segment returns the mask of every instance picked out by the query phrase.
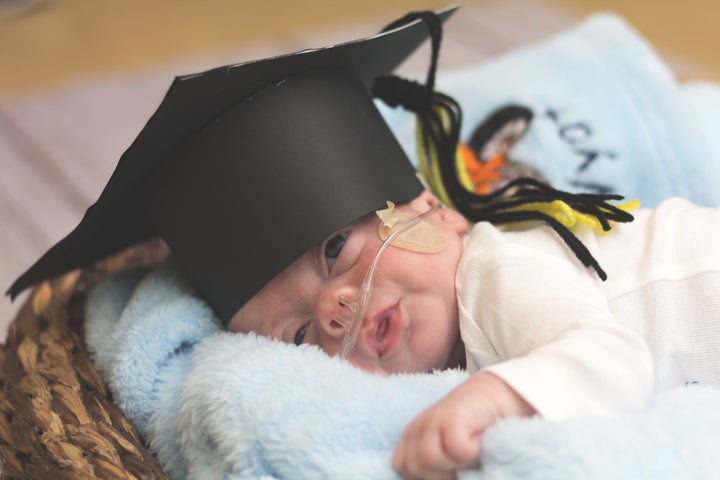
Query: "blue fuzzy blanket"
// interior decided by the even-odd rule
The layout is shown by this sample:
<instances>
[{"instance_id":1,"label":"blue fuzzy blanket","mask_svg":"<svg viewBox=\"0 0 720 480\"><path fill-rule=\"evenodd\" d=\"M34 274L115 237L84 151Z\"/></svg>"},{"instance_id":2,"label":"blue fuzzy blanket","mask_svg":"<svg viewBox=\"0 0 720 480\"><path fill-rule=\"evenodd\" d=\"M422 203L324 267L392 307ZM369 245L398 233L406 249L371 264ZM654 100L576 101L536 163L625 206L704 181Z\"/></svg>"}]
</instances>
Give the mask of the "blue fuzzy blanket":
<instances>
[{"instance_id":1,"label":"blue fuzzy blanket","mask_svg":"<svg viewBox=\"0 0 720 480\"><path fill-rule=\"evenodd\" d=\"M208 306L196 297L171 266L150 272L134 271L111 277L94 290L87 303L86 338L97 365L109 385L115 401L142 433L168 474L175 479L395 479L390 462L394 447L408 421L467 377L464 372L451 371L383 377L360 371L312 346L297 347L258 336L223 332ZM607 420L545 421L538 418L501 420L483 435L482 469L462 473L464 479L642 479L715 478L720 470L720 458L715 454L720 441L720 390L695 386L659 393L645 412Z\"/></svg>"},{"instance_id":2,"label":"blue fuzzy blanket","mask_svg":"<svg viewBox=\"0 0 720 480\"><path fill-rule=\"evenodd\" d=\"M328 478L395 479L389 464L393 449L405 425L418 413L463 380L466 373L455 371L384 378L359 371L309 346L299 348L252 335L224 333L207 305L194 295L171 267L151 272L129 272L107 280L96 289L88 301L86 339L118 405L138 427L173 479ZM534 111L530 130L512 147L512 156L534 166L555 185L572 190L581 184L602 184L651 206L671 195L681 195L710 206L720 203L720 190L713 185L720 176L720 134L720 90L713 84L678 85L647 44L615 16L598 16L545 42L519 49L480 66L439 77L439 86L459 99L465 110L465 136L499 106L519 103ZM491 479L638 479L717 478L720 462L715 450L720 443L720 390L695 386L659 393L645 412L601 421L589 420L555 423L535 418L501 420L483 436L482 469L464 473L462 478ZM412 155L414 123L406 113L383 109L384 115ZM583 169L578 169L593 151L598 155Z\"/></svg>"}]
</instances>

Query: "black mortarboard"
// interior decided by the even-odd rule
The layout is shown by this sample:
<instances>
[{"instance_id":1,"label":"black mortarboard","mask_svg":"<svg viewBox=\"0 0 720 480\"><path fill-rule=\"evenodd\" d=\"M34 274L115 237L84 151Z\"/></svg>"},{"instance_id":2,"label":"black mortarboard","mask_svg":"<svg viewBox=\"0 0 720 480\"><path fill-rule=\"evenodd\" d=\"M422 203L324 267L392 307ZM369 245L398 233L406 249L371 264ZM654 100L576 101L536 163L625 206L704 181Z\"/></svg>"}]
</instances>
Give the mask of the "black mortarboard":
<instances>
[{"instance_id":1,"label":"black mortarboard","mask_svg":"<svg viewBox=\"0 0 720 480\"><path fill-rule=\"evenodd\" d=\"M185 274L225 322L266 283L325 236L391 200L399 202L414 198L422 188L410 163L374 105L369 91L375 78L389 73L428 37L428 27L418 20L371 37L330 47L213 69L203 73L176 78L156 112L122 157L98 201L89 208L78 226L47 252L7 290L13 297L32 284L88 264L158 233L166 241ZM443 21L454 12L452 8L438 14Z\"/></svg>"}]
</instances>

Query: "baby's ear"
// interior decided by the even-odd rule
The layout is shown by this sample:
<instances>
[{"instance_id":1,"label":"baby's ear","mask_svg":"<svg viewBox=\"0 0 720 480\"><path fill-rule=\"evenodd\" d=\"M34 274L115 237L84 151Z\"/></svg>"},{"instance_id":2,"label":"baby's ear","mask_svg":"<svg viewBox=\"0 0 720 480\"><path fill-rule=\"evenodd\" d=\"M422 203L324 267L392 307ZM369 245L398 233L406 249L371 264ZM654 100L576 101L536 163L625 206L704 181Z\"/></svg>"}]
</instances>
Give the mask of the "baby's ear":
<instances>
[{"instance_id":1,"label":"baby's ear","mask_svg":"<svg viewBox=\"0 0 720 480\"><path fill-rule=\"evenodd\" d=\"M465 234L468 230L468 223L464 216L455 210L450 208L442 208L435 214L442 222L451 227L451 229L460 235ZM409 202L410 207L419 212L424 212L441 203L430 191L425 190L414 199Z\"/></svg>"},{"instance_id":2,"label":"baby's ear","mask_svg":"<svg viewBox=\"0 0 720 480\"><path fill-rule=\"evenodd\" d=\"M438 213L440 219L456 233L459 235L463 235L467 233L469 226L467 219L462 214L451 208L442 208Z\"/></svg>"},{"instance_id":3,"label":"baby's ear","mask_svg":"<svg viewBox=\"0 0 720 480\"><path fill-rule=\"evenodd\" d=\"M419 212L424 212L437 205L441 202L428 190L423 190L419 195L409 202L409 206L413 209Z\"/></svg>"}]
</instances>

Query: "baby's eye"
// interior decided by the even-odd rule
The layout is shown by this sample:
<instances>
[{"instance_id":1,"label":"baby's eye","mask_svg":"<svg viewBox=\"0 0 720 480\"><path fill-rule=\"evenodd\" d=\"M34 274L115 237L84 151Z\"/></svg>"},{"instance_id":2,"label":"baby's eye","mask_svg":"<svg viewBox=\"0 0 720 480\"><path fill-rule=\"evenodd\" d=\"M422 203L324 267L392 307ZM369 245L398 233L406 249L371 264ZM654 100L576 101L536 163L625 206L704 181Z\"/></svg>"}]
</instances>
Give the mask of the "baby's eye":
<instances>
[{"instance_id":1,"label":"baby's eye","mask_svg":"<svg viewBox=\"0 0 720 480\"><path fill-rule=\"evenodd\" d=\"M295 345L301 345L303 342L309 326L309 324L306 324L299 329L298 330L295 335L294 340Z\"/></svg>"},{"instance_id":2,"label":"baby's eye","mask_svg":"<svg viewBox=\"0 0 720 480\"><path fill-rule=\"evenodd\" d=\"M345 244L348 233L344 232L342 233L336 234L329 238L324 247L324 255L328 271L331 271L333 266Z\"/></svg>"}]
</instances>

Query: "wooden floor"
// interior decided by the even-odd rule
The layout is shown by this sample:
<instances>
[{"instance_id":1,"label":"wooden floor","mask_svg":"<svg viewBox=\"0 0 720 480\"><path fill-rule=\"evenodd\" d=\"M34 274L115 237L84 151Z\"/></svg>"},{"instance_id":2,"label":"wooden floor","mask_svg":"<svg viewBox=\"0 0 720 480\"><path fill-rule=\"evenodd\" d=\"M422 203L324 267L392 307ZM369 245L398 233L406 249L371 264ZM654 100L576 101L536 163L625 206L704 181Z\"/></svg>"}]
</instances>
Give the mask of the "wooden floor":
<instances>
[{"instance_id":1,"label":"wooden floor","mask_svg":"<svg viewBox=\"0 0 720 480\"><path fill-rule=\"evenodd\" d=\"M308 2L274 1L208 2L127 0L120 2L69 0L0 0L0 246L0 286L4 289L41 254L73 228L105 184L118 159L153 112L174 75L367 36L409 10L441 8L448 2L388 0L366 0L355 3L318 0ZM617 2L554 0L469 1L447 26L441 69L479 62L520 44L530 43L569 25L605 2L621 12L629 6L628 19L657 46L681 78L713 78L720 69L720 59L708 45L719 45L718 36L692 35L693 27L684 22L699 22L697 28L714 31L719 8L712 2L683 2L684 7L699 10L694 21L668 11L658 18L658 2L647 2L649 9L638 8L640 1ZM16 308L5 297L0 302L0 340ZM404 72L424 70L426 54L420 53L409 60ZM674 37L656 26L683 19L683 25L675 25Z\"/></svg>"}]
</instances>

